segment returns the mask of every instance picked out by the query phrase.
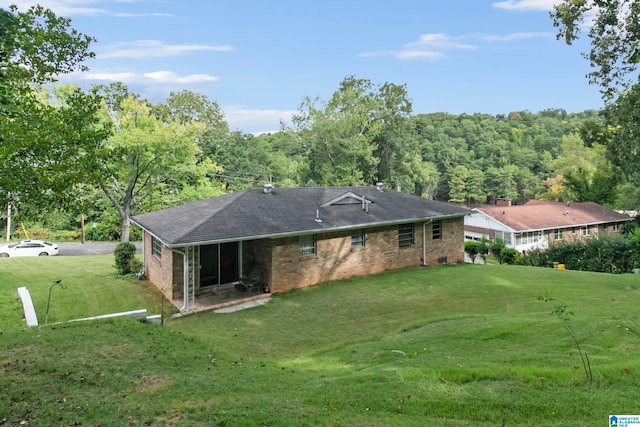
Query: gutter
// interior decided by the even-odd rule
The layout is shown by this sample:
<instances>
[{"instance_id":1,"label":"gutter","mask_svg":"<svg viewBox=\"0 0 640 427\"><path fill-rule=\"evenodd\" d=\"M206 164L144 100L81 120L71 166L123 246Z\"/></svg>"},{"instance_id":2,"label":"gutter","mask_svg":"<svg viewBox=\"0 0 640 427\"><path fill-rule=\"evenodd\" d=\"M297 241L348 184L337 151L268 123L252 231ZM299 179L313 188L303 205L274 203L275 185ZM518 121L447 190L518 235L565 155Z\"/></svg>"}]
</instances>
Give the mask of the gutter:
<instances>
[{"instance_id":1,"label":"gutter","mask_svg":"<svg viewBox=\"0 0 640 427\"><path fill-rule=\"evenodd\" d=\"M434 219L431 219L427 222L423 223L422 229L423 233L422 239L423 253L422 260L423 260L422 264L423 266L427 266L426 257L426 225L432 223Z\"/></svg>"}]
</instances>

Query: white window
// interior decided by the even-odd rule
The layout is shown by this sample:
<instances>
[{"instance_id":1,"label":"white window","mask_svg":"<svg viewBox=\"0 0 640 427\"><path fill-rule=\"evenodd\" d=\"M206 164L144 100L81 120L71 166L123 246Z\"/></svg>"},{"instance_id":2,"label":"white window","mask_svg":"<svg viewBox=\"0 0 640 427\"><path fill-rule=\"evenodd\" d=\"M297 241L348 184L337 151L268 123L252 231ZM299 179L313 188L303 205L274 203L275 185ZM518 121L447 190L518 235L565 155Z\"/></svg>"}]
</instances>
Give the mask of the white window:
<instances>
[{"instance_id":1,"label":"white window","mask_svg":"<svg viewBox=\"0 0 640 427\"><path fill-rule=\"evenodd\" d=\"M315 235L308 235L304 236L299 236L299 256L302 257L308 256L312 256L316 254L316 240Z\"/></svg>"},{"instance_id":2,"label":"white window","mask_svg":"<svg viewBox=\"0 0 640 427\"><path fill-rule=\"evenodd\" d=\"M162 255L162 242L154 237L152 237L152 253L156 258L161 259Z\"/></svg>"},{"instance_id":3,"label":"white window","mask_svg":"<svg viewBox=\"0 0 640 427\"><path fill-rule=\"evenodd\" d=\"M494 239L496 238L500 238L504 241L506 246L511 247L512 243L512 233L504 231L496 230L495 232Z\"/></svg>"},{"instance_id":4,"label":"white window","mask_svg":"<svg viewBox=\"0 0 640 427\"><path fill-rule=\"evenodd\" d=\"M559 228L560 229L555 229L554 238L554 240L562 240L563 238L563 229Z\"/></svg>"}]
</instances>

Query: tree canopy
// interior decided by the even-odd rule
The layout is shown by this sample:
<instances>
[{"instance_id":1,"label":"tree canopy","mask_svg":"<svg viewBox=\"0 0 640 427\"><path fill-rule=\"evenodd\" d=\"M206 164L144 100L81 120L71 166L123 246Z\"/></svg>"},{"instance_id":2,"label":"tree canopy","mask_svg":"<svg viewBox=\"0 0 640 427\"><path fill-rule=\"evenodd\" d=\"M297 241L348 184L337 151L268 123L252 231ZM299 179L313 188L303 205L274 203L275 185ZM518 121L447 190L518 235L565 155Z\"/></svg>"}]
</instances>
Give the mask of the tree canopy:
<instances>
[{"instance_id":1,"label":"tree canopy","mask_svg":"<svg viewBox=\"0 0 640 427\"><path fill-rule=\"evenodd\" d=\"M591 42L591 50L583 55L590 61L592 71L588 74L589 82L599 86L606 106L605 113L610 129L602 135L610 159L626 176L632 183L640 183L638 168L640 164L640 125L638 107L640 96L640 83L638 69L640 58L640 0L612 0L604 1L582 0L564 0L554 7L552 15L555 26L559 28L557 37L564 39L566 43L571 44L579 38L584 28L588 26L587 35Z\"/></svg>"},{"instance_id":2,"label":"tree canopy","mask_svg":"<svg viewBox=\"0 0 640 427\"><path fill-rule=\"evenodd\" d=\"M97 114L101 102L99 98L82 92L77 88L58 93L54 100L42 95L39 85L55 81L59 75L87 68L81 63L94 55L88 49L93 39L70 28L70 19L56 17L50 10L36 6L22 13L13 5L8 11L0 8L0 129L0 201L29 201L25 206L50 206L54 204L67 204L73 201L75 192L71 191L94 166L95 157L91 153L109 133L109 127L100 124Z\"/></svg>"}]
</instances>

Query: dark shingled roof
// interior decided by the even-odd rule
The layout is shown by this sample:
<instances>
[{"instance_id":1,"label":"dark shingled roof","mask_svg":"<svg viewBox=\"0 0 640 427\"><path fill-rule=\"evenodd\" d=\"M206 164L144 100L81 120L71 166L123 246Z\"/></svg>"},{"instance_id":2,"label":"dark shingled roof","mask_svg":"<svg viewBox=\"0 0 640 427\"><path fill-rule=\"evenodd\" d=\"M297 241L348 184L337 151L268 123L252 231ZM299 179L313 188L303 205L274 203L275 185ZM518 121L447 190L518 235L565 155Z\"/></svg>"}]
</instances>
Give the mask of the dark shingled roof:
<instances>
[{"instance_id":1,"label":"dark shingled roof","mask_svg":"<svg viewBox=\"0 0 640 427\"><path fill-rule=\"evenodd\" d=\"M451 204L431 200L387 189L380 191L375 187L328 187L316 188L303 187L299 188L273 188L269 194L262 189L249 189L133 217L132 222L153 235L169 247L174 247L267 237L308 234L335 230L404 223L422 220L463 216L472 212L468 209ZM321 221L316 220L317 213Z\"/></svg>"},{"instance_id":2,"label":"dark shingled roof","mask_svg":"<svg viewBox=\"0 0 640 427\"><path fill-rule=\"evenodd\" d=\"M542 230L560 228L567 228L631 220L629 216L612 210L593 202L580 202L567 204L562 202L532 200L523 205L509 206L493 206L476 208L480 211L516 231Z\"/></svg>"}]
</instances>

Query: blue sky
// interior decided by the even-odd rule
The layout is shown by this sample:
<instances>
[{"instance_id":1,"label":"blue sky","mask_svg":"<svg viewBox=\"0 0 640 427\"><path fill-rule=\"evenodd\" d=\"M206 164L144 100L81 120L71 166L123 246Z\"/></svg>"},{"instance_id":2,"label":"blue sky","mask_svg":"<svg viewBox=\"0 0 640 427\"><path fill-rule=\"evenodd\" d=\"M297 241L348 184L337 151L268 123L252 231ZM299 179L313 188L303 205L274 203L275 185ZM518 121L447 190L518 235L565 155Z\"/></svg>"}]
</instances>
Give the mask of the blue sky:
<instances>
[{"instance_id":1,"label":"blue sky","mask_svg":"<svg viewBox=\"0 0 640 427\"><path fill-rule=\"evenodd\" d=\"M414 114L433 112L507 114L512 111L528 110L534 113L549 108L560 108L570 112L602 108L602 102L596 86L589 86L585 74L589 72L588 62L580 54L589 48L586 38L571 47L557 40L549 13L557 0L308 0L40 0L0 0L0 8L16 2L22 11L36 2L72 20L72 27L99 40L91 46L97 57L87 62L90 72L65 77L88 90L92 85L120 81L153 103L164 102L171 91L190 90L204 95L220 104L231 129L249 133L279 130L279 120L287 122L305 96L327 100L345 77L351 75L370 80L375 84L406 84Z\"/></svg>"}]
</instances>

